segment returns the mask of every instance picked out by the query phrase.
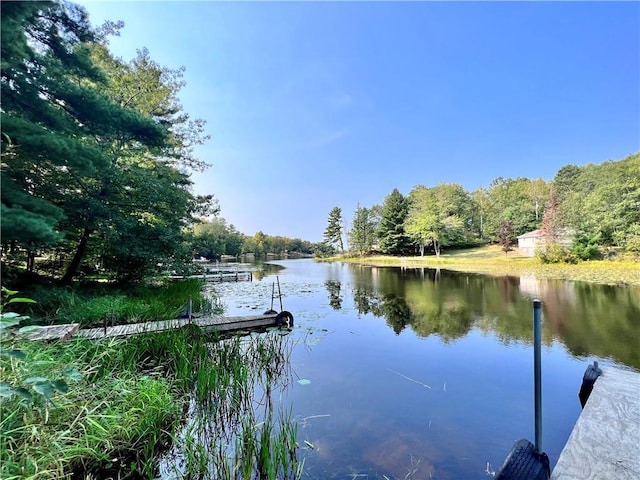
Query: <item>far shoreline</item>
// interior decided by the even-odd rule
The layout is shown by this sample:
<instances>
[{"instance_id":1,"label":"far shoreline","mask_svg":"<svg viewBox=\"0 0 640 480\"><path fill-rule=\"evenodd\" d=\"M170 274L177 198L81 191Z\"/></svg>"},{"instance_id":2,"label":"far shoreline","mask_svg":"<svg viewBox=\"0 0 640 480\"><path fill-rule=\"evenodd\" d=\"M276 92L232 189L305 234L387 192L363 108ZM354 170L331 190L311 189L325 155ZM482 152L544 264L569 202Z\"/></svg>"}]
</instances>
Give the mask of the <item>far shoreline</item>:
<instances>
[{"instance_id":1,"label":"far shoreline","mask_svg":"<svg viewBox=\"0 0 640 480\"><path fill-rule=\"evenodd\" d=\"M394 267L444 269L461 272L498 276L533 276L537 279L550 279L587 282L607 285L640 287L640 261L631 259L617 260L597 260L585 261L574 264L542 264L538 258L521 256L516 252L511 252L506 256L497 245L484 247L443 252L439 258L433 255L425 256L391 256L379 255L362 257L337 256L318 260L322 261L339 262L379 267Z\"/></svg>"}]
</instances>

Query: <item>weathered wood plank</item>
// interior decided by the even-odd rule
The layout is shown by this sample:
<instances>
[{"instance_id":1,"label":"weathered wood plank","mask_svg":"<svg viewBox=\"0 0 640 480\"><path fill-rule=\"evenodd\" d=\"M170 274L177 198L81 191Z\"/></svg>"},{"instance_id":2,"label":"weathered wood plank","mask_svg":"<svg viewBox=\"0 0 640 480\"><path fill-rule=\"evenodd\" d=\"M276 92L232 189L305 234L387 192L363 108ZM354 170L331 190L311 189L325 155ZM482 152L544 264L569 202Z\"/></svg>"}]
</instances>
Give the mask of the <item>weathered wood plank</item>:
<instances>
[{"instance_id":1,"label":"weathered wood plank","mask_svg":"<svg viewBox=\"0 0 640 480\"><path fill-rule=\"evenodd\" d=\"M602 369L603 373L596 381L592 392L560 456L551 476L551 480L601 480L605 479L628 480L640 480L640 373L608 367Z\"/></svg>"},{"instance_id":2,"label":"weathered wood plank","mask_svg":"<svg viewBox=\"0 0 640 480\"><path fill-rule=\"evenodd\" d=\"M72 324L42 326L37 329L20 335L23 339L35 341L46 341L57 340L64 341L72 338L79 328L79 323L74 323Z\"/></svg>"},{"instance_id":3,"label":"weathered wood plank","mask_svg":"<svg viewBox=\"0 0 640 480\"><path fill-rule=\"evenodd\" d=\"M268 315L245 316L229 317L205 317L193 319L176 319L115 326L105 328L82 329L77 332L77 336L82 338L93 339L123 337L144 333L163 331L173 329L180 328L190 323L203 327L211 328L220 331L229 331L266 326L275 325L276 314L270 314Z\"/></svg>"}]
</instances>

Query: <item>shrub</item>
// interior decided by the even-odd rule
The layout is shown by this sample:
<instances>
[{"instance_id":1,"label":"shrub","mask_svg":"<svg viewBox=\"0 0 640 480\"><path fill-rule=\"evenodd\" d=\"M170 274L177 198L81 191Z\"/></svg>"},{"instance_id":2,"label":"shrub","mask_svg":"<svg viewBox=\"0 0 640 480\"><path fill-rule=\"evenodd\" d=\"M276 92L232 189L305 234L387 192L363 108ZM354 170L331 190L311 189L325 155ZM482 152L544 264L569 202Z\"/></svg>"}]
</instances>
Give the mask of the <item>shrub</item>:
<instances>
[{"instance_id":1,"label":"shrub","mask_svg":"<svg viewBox=\"0 0 640 480\"><path fill-rule=\"evenodd\" d=\"M565 263L574 264L578 262L579 258L577 255L560 245L555 243L551 243L537 249L536 252L536 256L543 264L558 263Z\"/></svg>"}]
</instances>

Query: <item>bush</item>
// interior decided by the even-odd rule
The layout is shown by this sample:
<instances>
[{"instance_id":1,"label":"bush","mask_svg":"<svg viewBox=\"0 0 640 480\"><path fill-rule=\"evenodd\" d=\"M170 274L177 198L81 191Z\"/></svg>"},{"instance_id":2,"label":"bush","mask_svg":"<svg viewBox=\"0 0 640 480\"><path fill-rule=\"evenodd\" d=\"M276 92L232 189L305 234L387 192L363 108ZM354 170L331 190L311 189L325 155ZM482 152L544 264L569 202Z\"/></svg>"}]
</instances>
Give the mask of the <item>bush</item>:
<instances>
[{"instance_id":1,"label":"bush","mask_svg":"<svg viewBox=\"0 0 640 480\"><path fill-rule=\"evenodd\" d=\"M582 230L576 235L570 248L570 252L575 255L578 259L583 260L597 259L602 257L599 247L599 244L601 240L601 235L598 233L590 235Z\"/></svg>"},{"instance_id":2,"label":"bush","mask_svg":"<svg viewBox=\"0 0 640 480\"><path fill-rule=\"evenodd\" d=\"M539 248L536 251L536 256L543 264L560 263L576 264L580 258L575 253L556 243L552 243Z\"/></svg>"}]
</instances>

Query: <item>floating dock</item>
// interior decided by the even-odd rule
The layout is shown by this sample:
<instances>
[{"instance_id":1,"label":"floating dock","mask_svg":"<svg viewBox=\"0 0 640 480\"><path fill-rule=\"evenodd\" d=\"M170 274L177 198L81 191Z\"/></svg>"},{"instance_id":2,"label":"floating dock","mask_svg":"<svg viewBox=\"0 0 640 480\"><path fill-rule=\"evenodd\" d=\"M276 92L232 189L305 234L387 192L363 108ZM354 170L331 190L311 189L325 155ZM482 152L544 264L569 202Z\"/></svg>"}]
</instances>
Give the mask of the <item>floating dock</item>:
<instances>
[{"instance_id":1,"label":"floating dock","mask_svg":"<svg viewBox=\"0 0 640 480\"><path fill-rule=\"evenodd\" d=\"M551 476L551 480L640 480L640 373L606 366L596 381L588 400L560 456Z\"/></svg>"}]
</instances>

